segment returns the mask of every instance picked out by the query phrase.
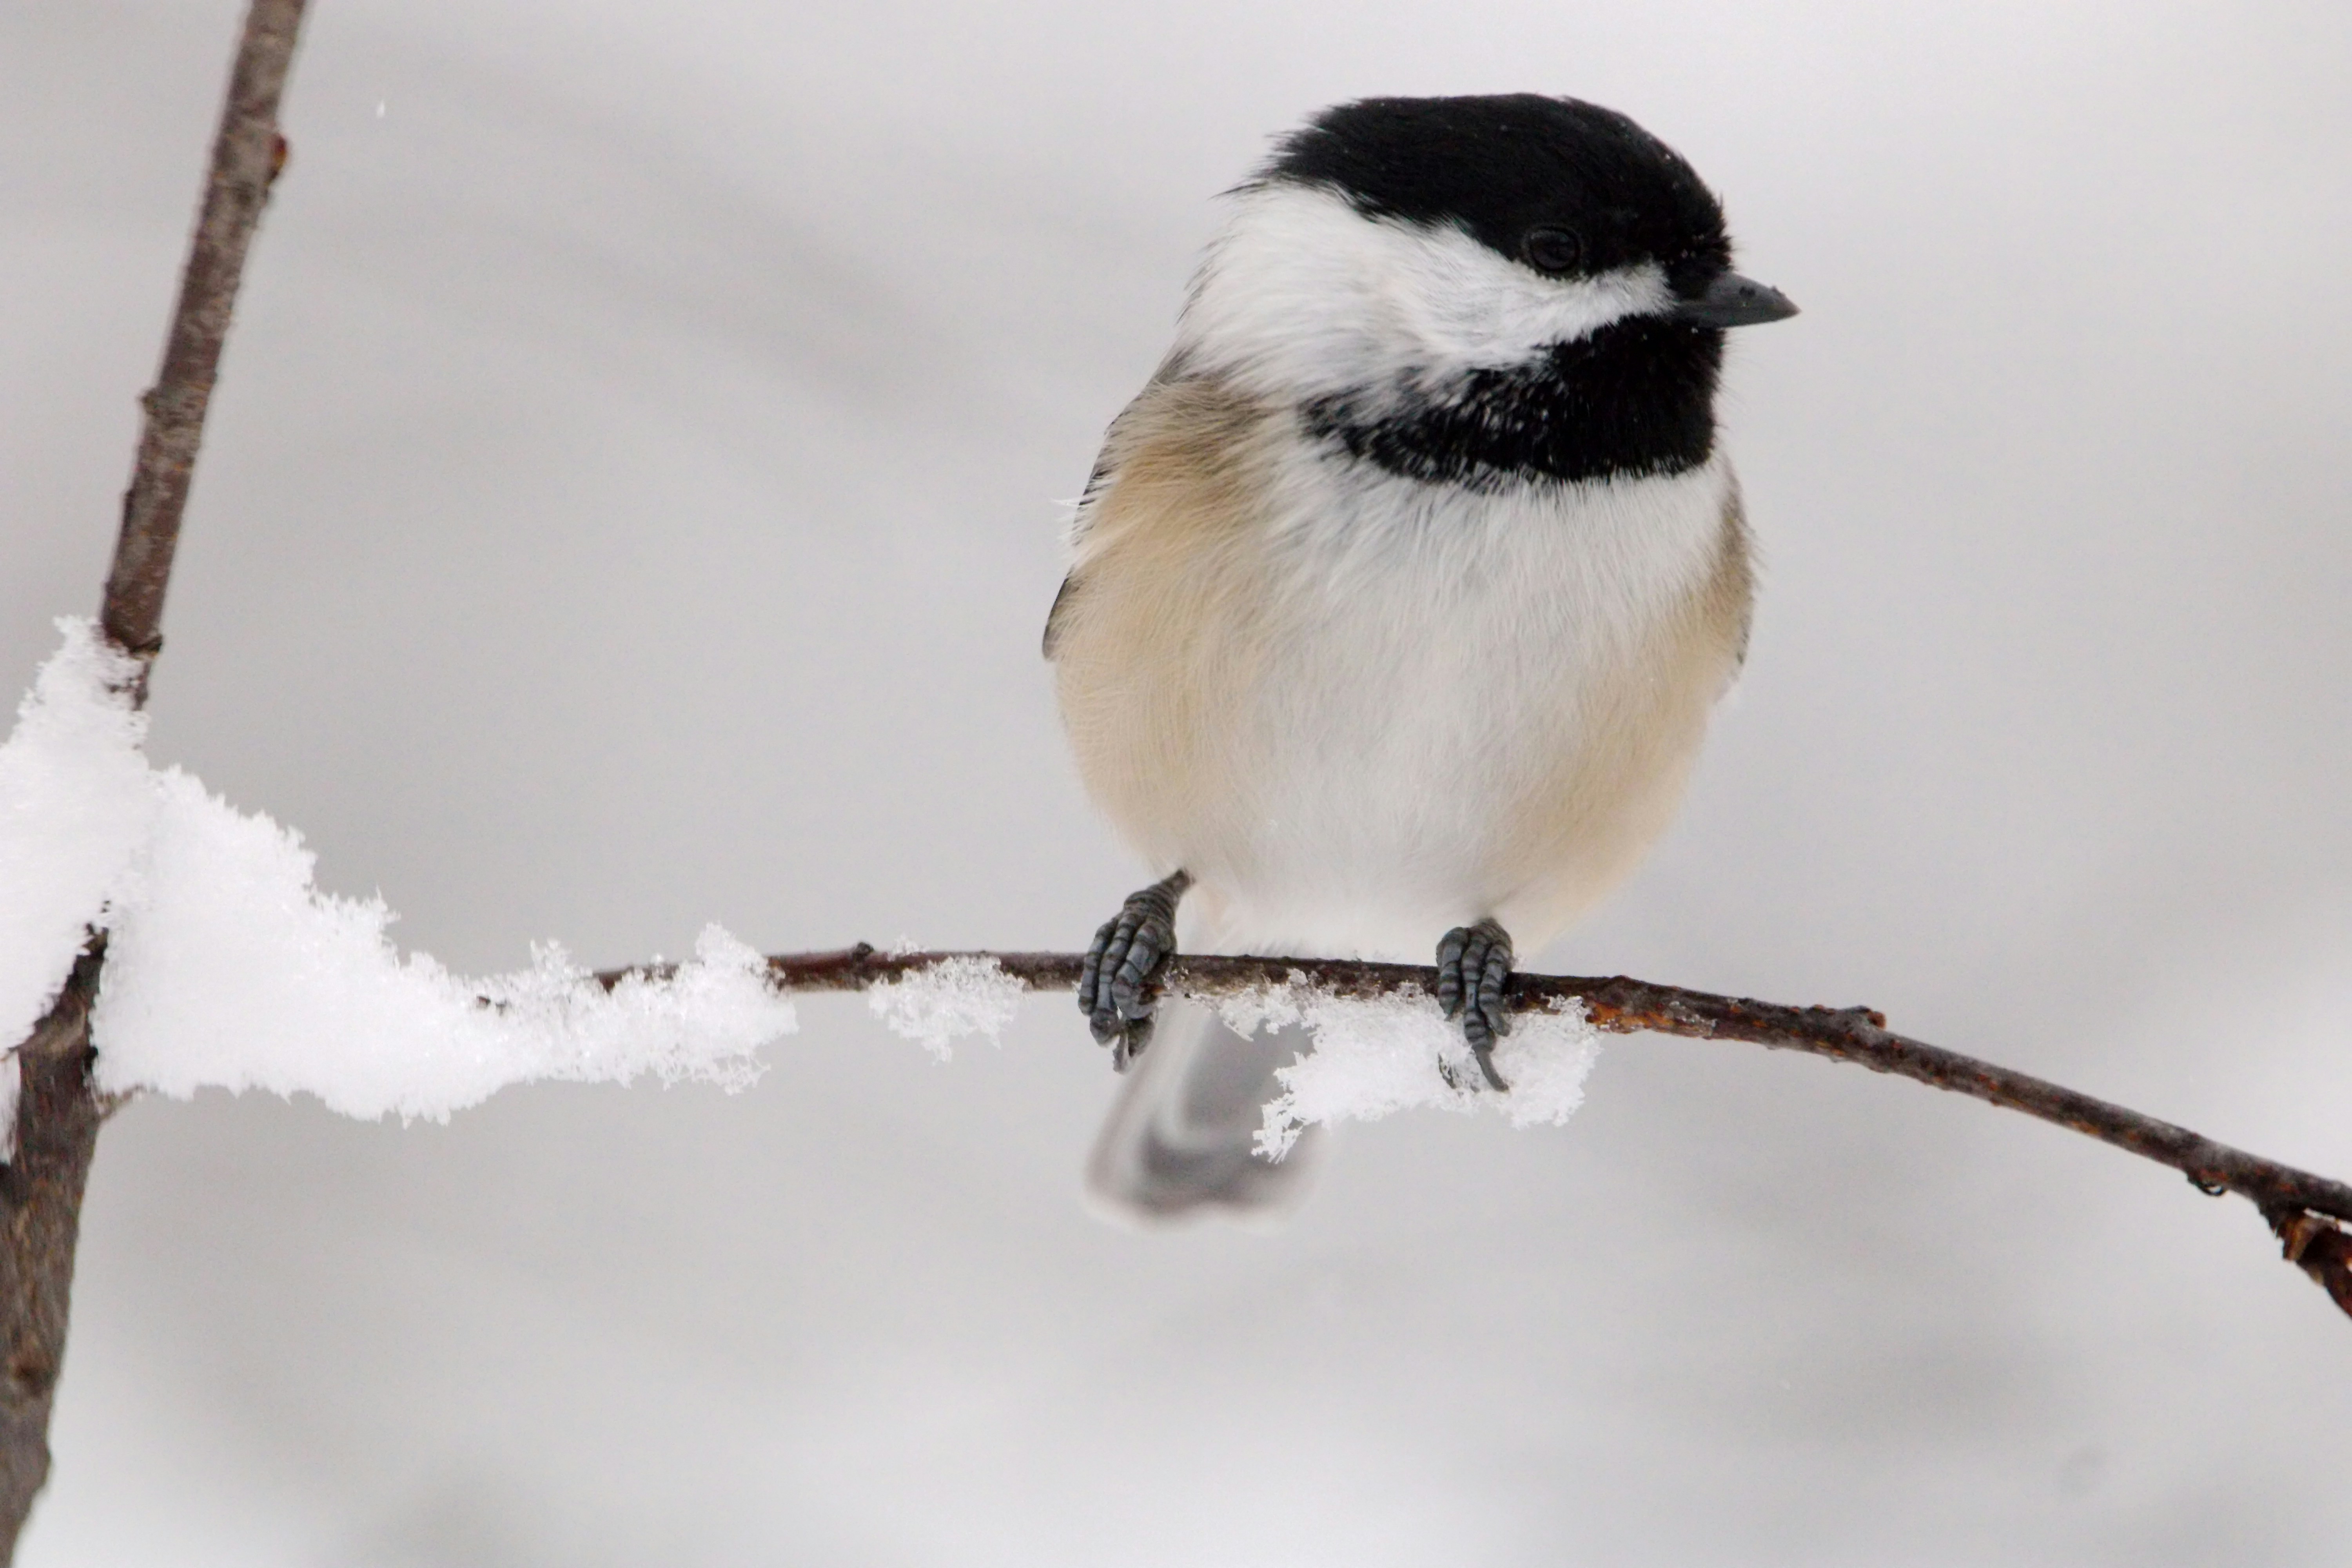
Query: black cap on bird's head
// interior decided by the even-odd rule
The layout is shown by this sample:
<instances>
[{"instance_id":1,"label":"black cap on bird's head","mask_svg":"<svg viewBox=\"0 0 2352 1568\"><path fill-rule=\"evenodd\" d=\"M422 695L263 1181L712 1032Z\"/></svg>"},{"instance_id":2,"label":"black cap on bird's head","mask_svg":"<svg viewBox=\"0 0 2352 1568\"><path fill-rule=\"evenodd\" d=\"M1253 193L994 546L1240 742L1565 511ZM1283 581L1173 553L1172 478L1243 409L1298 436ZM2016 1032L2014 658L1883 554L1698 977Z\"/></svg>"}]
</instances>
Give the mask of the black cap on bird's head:
<instances>
[{"instance_id":1,"label":"black cap on bird's head","mask_svg":"<svg viewBox=\"0 0 2352 1568\"><path fill-rule=\"evenodd\" d=\"M1456 226L1493 251L1548 277L1584 279L1645 263L1657 264L1679 304L1673 314L1696 326L1728 327L1780 320L1797 312L1785 295L1733 273L1721 207L1688 163L1623 114L1579 100L1527 94L1476 97L1367 99L1330 108L1282 141L1260 180L1329 187L1366 216Z\"/></svg>"}]
</instances>

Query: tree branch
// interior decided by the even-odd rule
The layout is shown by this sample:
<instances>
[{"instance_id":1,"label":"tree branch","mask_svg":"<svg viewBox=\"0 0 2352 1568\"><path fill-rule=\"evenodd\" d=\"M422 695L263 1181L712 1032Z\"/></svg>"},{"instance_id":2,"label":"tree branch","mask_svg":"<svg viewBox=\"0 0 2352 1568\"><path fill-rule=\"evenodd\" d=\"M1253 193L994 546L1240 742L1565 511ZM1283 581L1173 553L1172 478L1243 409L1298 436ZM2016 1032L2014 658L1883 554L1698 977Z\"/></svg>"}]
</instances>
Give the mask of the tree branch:
<instances>
[{"instance_id":1,"label":"tree branch","mask_svg":"<svg viewBox=\"0 0 2352 1568\"><path fill-rule=\"evenodd\" d=\"M2234 1193L2252 1201L2279 1237L2286 1258L2308 1273L2347 1315L2352 1315L2352 1237L2336 1222L2352 1221L2352 1185L2283 1164L2211 1140L2185 1128L2056 1084L1891 1032L1883 1015L1867 1008L1799 1007L1706 993L1627 978L1520 974L1512 976L1508 994L1517 1007L1573 998L1581 1002L1594 1026L1612 1033L1650 1032L1751 1044L1849 1062L2035 1117L2169 1167L2208 1194ZM1162 984L1173 994L1211 998L1280 985L1296 973L1336 995L1364 997L1435 989L1434 969L1373 963L1191 955L1171 960ZM862 990L954 957L992 958L1029 990L1074 990L1082 959L1073 953L887 953L862 945L833 952L777 955L767 960L772 982L786 991ZM596 977L609 988L627 973L665 973L668 966L606 972Z\"/></svg>"},{"instance_id":2,"label":"tree branch","mask_svg":"<svg viewBox=\"0 0 2352 1568\"><path fill-rule=\"evenodd\" d=\"M161 647L161 616L206 413L252 236L287 148L276 119L304 9L304 0L253 0L245 21L157 383L143 397L144 424L101 607L100 623L110 640L142 661L135 700L145 701L145 671ZM92 938L54 1005L16 1051L20 1087L14 1122L14 1151L0 1175L0 1568L7 1563L50 1465L47 1434L67 1331L81 1204L100 1125L106 1111L89 1079L89 1018L101 981L103 939Z\"/></svg>"},{"instance_id":3,"label":"tree branch","mask_svg":"<svg viewBox=\"0 0 2352 1568\"><path fill-rule=\"evenodd\" d=\"M193 235L157 383L141 400L145 416L132 479L125 494L121 528L104 595L101 624L110 639L127 651L150 659L159 648L162 610L206 415L252 237L288 148L276 121L306 0L252 0L233 68L196 228Z\"/></svg>"}]
</instances>

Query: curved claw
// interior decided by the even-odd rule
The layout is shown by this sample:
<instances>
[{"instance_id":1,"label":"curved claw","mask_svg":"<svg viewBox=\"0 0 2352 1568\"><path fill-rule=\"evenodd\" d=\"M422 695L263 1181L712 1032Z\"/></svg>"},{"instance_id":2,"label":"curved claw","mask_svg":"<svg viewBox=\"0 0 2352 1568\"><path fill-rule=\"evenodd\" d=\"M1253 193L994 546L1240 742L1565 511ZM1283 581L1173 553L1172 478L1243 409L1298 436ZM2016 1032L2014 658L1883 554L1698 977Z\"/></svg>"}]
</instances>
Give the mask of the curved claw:
<instances>
[{"instance_id":1,"label":"curved claw","mask_svg":"<svg viewBox=\"0 0 2352 1568\"><path fill-rule=\"evenodd\" d=\"M1182 871L1129 897L1118 916L1100 926L1083 961L1076 1000L1097 1043L1114 1047L1114 1066L1122 1072L1149 1041L1159 973L1177 950L1173 921L1176 904L1192 879Z\"/></svg>"},{"instance_id":2,"label":"curved claw","mask_svg":"<svg viewBox=\"0 0 2352 1568\"><path fill-rule=\"evenodd\" d=\"M1507 1091L1509 1086L1496 1071L1491 1058L1498 1038L1509 1033L1511 1023L1506 990L1515 955L1508 933L1491 918L1471 926L1453 929L1441 940L1437 951L1437 999L1444 1017L1461 1019L1465 1035L1486 1083L1497 1091Z\"/></svg>"}]
</instances>

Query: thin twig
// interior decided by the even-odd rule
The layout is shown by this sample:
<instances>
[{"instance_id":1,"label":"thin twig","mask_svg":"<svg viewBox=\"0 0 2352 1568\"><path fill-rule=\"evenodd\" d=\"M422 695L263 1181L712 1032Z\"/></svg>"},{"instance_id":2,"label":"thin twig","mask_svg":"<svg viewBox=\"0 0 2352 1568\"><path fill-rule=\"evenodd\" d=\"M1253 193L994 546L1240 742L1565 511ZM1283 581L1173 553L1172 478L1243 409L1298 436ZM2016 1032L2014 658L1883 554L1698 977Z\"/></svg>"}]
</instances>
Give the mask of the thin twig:
<instances>
[{"instance_id":1,"label":"thin twig","mask_svg":"<svg viewBox=\"0 0 2352 1568\"><path fill-rule=\"evenodd\" d=\"M199 216L191 242L157 383L142 399L144 417L133 475L124 498L121 529L106 587L101 622L108 637L126 650L148 658L159 648L162 610L206 415L251 240L269 190L288 154L278 127L278 112L304 8L304 0L253 0L232 72Z\"/></svg>"},{"instance_id":2,"label":"thin twig","mask_svg":"<svg viewBox=\"0 0 2352 1568\"><path fill-rule=\"evenodd\" d=\"M1850 1062L2036 1117L2169 1167L2208 1194L2235 1193L2253 1202L2278 1234L2288 1259L2305 1270L2352 1316L2352 1239L2336 1222L2352 1221L2352 1185L2253 1155L2174 1124L2045 1080L1890 1032L1884 1016L1868 1008L1800 1007L1706 993L1627 978L1521 974L1512 977L1508 993L1517 1006L1576 998L1596 1027L1613 1033L1654 1032L1697 1038L1733 1040ZM1225 996L1282 984L1296 974L1337 995L1360 997L1435 990L1433 968L1360 962L1186 955L1171 960L1162 982L1171 993L1203 997ZM888 953L863 944L846 950L772 956L767 962L773 983L786 990L856 990L898 978L952 956L992 959L1030 990L1073 990L1082 960L1074 953ZM632 971L613 971L597 976L608 987Z\"/></svg>"},{"instance_id":3,"label":"thin twig","mask_svg":"<svg viewBox=\"0 0 2352 1568\"><path fill-rule=\"evenodd\" d=\"M287 154L276 119L304 9L304 0L252 0L236 55L157 383L142 399L145 420L102 604L100 624L111 642L142 660L136 701L145 699L144 670L160 649L162 611L208 405L250 242L271 184ZM13 1560L16 1541L50 1468L47 1432L67 1332L81 1204L100 1125L109 1110L89 1082L89 1017L100 984L104 943L93 938L56 1002L16 1052L21 1085L14 1121L14 1151L0 1175L0 1568Z\"/></svg>"}]
</instances>

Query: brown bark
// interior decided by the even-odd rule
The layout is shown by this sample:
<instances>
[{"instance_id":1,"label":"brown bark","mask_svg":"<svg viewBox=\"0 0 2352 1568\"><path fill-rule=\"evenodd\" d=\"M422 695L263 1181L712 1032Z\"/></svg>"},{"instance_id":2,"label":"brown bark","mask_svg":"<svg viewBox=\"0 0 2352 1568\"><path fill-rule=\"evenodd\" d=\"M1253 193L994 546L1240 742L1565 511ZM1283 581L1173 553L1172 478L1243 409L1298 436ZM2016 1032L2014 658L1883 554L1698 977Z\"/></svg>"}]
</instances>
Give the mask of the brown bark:
<instances>
[{"instance_id":1,"label":"brown bark","mask_svg":"<svg viewBox=\"0 0 2352 1568\"><path fill-rule=\"evenodd\" d=\"M157 383L142 399L144 419L132 479L124 496L121 529L105 591L101 624L110 639L128 651L151 658L160 647L162 612L205 417L249 247L271 184L288 155L276 119L306 0L253 0L232 71L196 227L193 235Z\"/></svg>"},{"instance_id":2,"label":"brown bark","mask_svg":"<svg viewBox=\"0 0 2352 1568\"><path fill-rule=\"evenodd\" d=\"M304 8L304 0L253 0L245 22L157 382L142 399L145 419L101 607L100 623L110 640L142 660L138 700L144 701L144 670L160 648L162 611L205 417L250 241L270 187L287 155L276 118ZM0 1568L5 1568L50 1466L47 1433L66 1338L81 1203L104 1108L90 1083L89 1020L103 965L103 941L93 937L55 1004L16 1051L20 1087L10 1161L0 1175Z\"/></svg>"},{"instance_id":3,"label":"brown bark","mask_svg":"<svg viewBox=\"0 0 2352 1568\"><path fill-rule=\"evenodd\" d=\"M0 1562L9 1561L33 1500L47 1480L50 1461L47 1437L65 1342L81 1202L102 1110L89 1081L88 1016L95 997L101 956L95 942L79 960L58 1000L16 1052L21 1088L15 1118L15 1152L0 1176Z\"/></svg>"},{"instance_id":4,"label":"brown bark","mask_svg":"<svg viewBox=\"0 0 2352 1568\"><path fill-rule=\"evenodd\" d=\"M2209 1194L2236 1193L2254 1203L2284 1243L2286 1258L2307 1272L2347 1315L2352 1315L2352 1237L2334 1222L2352 1220L2352 1186L2210 1140L2189 1130L2042 1079L1892 1033L1884 1016L1868 1008L1800 1007L1704 993L1627 978L1521 974L1512 977L1508 994L1517 1007L1559 999L1579 998L1595 1026L1614 1033L1649 1032L1738 1041L1849 1062L2036 1117L2169 1167ZM1370 996L1415 988L1434 994L1435 971L1427 967L1357 962L1186 955L1171 960L1161 983L1175 993L1212 997L1283 983L1296 973L1340 995ZM992 958L1032 990L1073 990L1083 961L1075 953L887 953L864 944L847 950L773 956L767 961L775 984L786 990L854 990L897 978L953 955ZM629 970L598 976L609 987Z\"/></svg>"}]
</instances>

